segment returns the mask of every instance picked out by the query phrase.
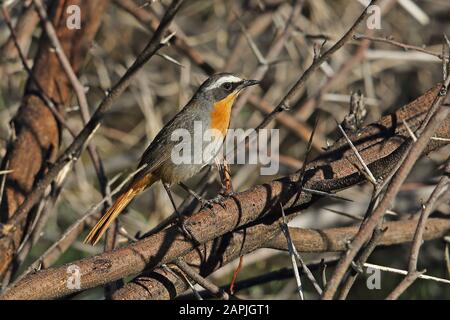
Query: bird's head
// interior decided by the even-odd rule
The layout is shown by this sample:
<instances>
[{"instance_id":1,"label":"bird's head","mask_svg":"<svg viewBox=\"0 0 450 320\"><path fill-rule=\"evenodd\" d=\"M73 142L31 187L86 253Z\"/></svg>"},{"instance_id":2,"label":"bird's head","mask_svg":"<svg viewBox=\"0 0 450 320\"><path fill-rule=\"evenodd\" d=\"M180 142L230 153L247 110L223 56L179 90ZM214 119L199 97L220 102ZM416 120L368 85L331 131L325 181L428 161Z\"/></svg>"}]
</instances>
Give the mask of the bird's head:
<instances>
[{"instance_id":1,"label":"bird's head","mask_svg":"<svg viewBox=\"0 0 450 320\"><path fill-rule=\"evenodd\" d=\"M235 99L243 89L249 86L255 85L260 82L256 80L246 80L239 77L233 74L229 73L219 73L209 77L199 88L197 94L211 101L212 100L214 104L220 103L221 104L226 104L233 103Z\"/></svg>"}]
</instances>

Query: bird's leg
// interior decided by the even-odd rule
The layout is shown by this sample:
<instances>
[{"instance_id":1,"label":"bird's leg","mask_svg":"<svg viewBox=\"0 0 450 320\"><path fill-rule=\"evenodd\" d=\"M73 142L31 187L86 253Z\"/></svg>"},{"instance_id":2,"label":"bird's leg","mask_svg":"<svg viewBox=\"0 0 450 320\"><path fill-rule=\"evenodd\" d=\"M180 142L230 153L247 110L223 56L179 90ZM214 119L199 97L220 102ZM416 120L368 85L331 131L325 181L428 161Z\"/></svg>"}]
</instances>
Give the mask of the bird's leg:
<instances>
[{"instance_id":1,"label":"bird's leg","mask_svg":"<svg viewBox=\"0 0 450 320\"><path fill-rule=\"evenodd\" d=\"M221 194L225 196L231 196L234 194L233 190L233 186L231 182L231 171L227 159L223 158L221 162L217 162L217 170L219 171L220 183L222 186L222 190Z\"/></svg>"},{"instance_id":2,"label":"bird's leg","mask_svg":"<svg viewBox=\"0 0 450 320\"><path fill-rule=\"evenodd\" d=\"M213 204L219 204L223 206L222 202L224 198L223 197L223 196L219 194L219 195L212 199L205 199L187 186L182 181L178 184L186 191L200 202L202 208L206 207L208 208L212 208Z\"/></svg>"},{"instance_id":3,"label":"bird's leg","mask_svg":"<svg viewBox=\"0 0 450 320\"><path fill-rule=\"evenodd\" d=\"M187 230L184 224L184 218L178 210L177 208L170 189L170 185L168 183L164 183L163 181L163 185L168 195L174 209L178 217L177 222L178 220L178 225L182 232L189 238L194 241L196 241L192 234Z\"/></svg>"},{"instance_id":4,"label":"bird's leg","mask_svg":"<svg viewBox=\"0 0 450 320\"><path fill-rule=\"evenodd\" d=\"M219 174L222 191L218 194L223 198L232 196L236 193L234 193L231 179L231 173L229 165L226 159L225 158L221 160L223 161L216 161L216 166Z\"/></svg>"}]
</instances>

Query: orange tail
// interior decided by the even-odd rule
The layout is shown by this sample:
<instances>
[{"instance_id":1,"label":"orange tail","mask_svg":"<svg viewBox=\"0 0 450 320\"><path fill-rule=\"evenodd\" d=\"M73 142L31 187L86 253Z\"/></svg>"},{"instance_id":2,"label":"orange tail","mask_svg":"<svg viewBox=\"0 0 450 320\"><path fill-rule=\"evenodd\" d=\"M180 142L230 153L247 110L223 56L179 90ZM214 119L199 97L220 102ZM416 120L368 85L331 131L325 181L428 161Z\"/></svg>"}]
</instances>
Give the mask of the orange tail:
<instances>
[{"instance_id":1,"label":"orange tail","mask_svg":"<svg viewBox=\"0 0 450 320\"><path fill-rule=\"evenodd\" d=\"M115 219L125 208L134 197L139 193L145 189L153 184L157 179L154 179L152 175L149 174L137 181L131 184L126 191L119 196L119 197L109 209L91 230L85 239L83 243L89 243L95 245L106 231L110 225Z\"/></svg>"}]
</instances>

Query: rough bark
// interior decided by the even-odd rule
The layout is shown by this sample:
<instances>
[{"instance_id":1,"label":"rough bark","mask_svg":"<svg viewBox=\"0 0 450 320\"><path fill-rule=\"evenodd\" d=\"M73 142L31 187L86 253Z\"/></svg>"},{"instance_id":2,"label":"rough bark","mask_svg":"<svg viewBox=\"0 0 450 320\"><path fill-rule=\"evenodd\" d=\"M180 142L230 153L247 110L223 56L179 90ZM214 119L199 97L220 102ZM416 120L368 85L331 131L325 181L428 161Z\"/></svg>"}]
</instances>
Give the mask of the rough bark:
<instances>
[{"instance_id":1,"label":"rough bark","mask_svg":"<svg viewBox=\"0 0 450 320\"><path fill-rule=\"evenodd\" d=\"M68 265L43 270L23 278L1 298L51 298L60 297L77 291L94 287L147 270L151 270L178 257L184 256L196 248L191 241L186 241L176 225L130 245L108 252L70 263L78 266L81 276L81 288L74 290L66 286ZM185 225L196 240L203 244L241 227L247 228L258 219L261 225L270 224L278 220L280 203L284 206L287 214L308 206L320 197L304 192L300 193L299 174L294 174L265 184L259 185L228 198L220 205L214 205L212 209L204 209L185 220ZM405 120L413 131L417 130L442 86L438 84L414 101L377 122L367 126L357 133L349 135L375 177L387 176L406 151L411 139L402 120ZM340 139L330 149L307 166L303 181L303 187L330 192L335 192L366 181L356 166L357 160L353 152L344 139ZM447 119L437 132L438 137L450 138L450 119ZM448 141L434 141L427 146L425 152L430 152L448 144ZM276 233L265 232L260 234L263 241L269 241Z\"/></svg>"},{"instance_id":2,"label":"rough bark","mask_svg":"<svg viewBox=\"0 0 450 320\"><path fill-rule=\"evenodd\" d=\"M16 137L9 149L5 158L9 170L14 170L7 178L1 209L1 222L7 225L18 207L32 189L35 183L55 159L59 149L60 141L60 128L57 120L41 97L42 94L31 79L28 79L21 105L18 112L13 120ZM100 24L102 14L106 7L108 0L67 0L65 1L51 1L49 5L49 16L56 30L65 53L68 57L74 70L79 71L86 59L88 50ZM33 76L38 82L44 94L48 97L59 107L62 113L64 107L68 105L71 95L71 86L69 81L50 45L45 32L42 33L32 71ZM0 250L0 278L3 278L21 241L28 219L19 225L7 226L13 229L14 235L8 243L2 243ZM66 25L67 14L66 10L69 5L78 5L81 10L81 29L69 29ZM28 216L32 216L32 211Z\"/></svg>"}]
</instances>

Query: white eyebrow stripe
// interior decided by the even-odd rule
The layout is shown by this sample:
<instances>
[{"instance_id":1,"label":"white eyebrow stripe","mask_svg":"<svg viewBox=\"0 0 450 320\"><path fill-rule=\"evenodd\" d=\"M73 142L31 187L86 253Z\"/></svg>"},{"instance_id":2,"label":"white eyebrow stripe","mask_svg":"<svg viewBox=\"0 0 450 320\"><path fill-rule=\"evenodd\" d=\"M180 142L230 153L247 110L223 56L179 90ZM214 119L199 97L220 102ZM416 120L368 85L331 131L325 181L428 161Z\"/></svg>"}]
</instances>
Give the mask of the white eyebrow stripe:
<instances>
[{"instance_id":1,"label":"white eyebrow stripe","mask_svg":"<svg viewBox=\"0 0 450 320\"><path fill-rule=\"evenodd\" d=\"M209 90L214 89L220 87L223 83L228 82L239 82L243 80L233 75L228 75L220 78L218 80L207 87L204 89Z\"/></svg>"}]
</instances>

